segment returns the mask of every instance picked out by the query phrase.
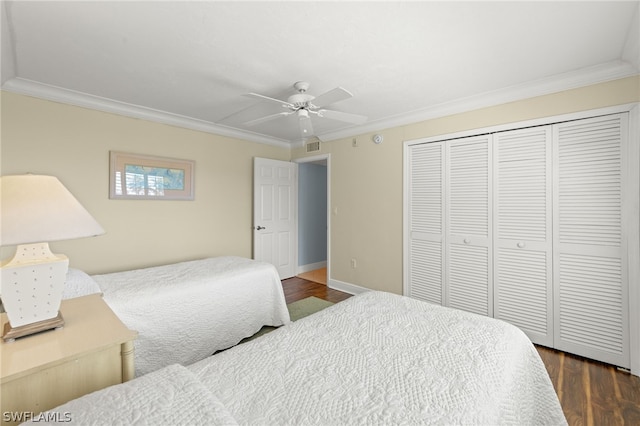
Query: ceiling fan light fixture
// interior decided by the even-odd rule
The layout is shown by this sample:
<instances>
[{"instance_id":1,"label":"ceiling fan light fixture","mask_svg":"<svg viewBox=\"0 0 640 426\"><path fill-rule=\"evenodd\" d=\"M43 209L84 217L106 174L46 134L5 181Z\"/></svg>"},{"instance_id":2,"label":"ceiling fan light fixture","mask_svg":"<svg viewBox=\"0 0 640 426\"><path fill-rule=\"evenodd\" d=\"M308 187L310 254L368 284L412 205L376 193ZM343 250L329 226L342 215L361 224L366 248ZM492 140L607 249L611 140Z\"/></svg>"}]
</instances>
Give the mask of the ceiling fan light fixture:
<instances>
[{"instance_id":1,"label":"ceiling fan light fixture","mask_svg":"<svg viewBox=\"0 0 640 426\"><path fill-rule=\"evenodd\" d=\"M243 123L248 126L254 125L269 121L276 118L291 115L297 113L299 126L300 131L303 137L308 137L314 134L313 125L310 118L311 114L315 114L318 118L327 118L353 124L362 124L367 120L366 116L319 108L353 97L353 95L342 87L337 87L316 97L305 92L309 87L309 82L299 81L293 85L297 93L288 97L286 101L255 93L249 93L248 96L273 103L277 103L288 111L279 113L273 114Z\"/></svg>"},{"instance_id":2,"label":"ceiling fan light fixture","mask_svg":"<svg viewBox=\"0 0 640 426\"><path fill-rule=\"evenodd\" d=\"M301 133L303 137L313 135L313 128L309 114L309 111L305 109L300 109L298 112L299 126Z\"/></svg>"}]
</instances>

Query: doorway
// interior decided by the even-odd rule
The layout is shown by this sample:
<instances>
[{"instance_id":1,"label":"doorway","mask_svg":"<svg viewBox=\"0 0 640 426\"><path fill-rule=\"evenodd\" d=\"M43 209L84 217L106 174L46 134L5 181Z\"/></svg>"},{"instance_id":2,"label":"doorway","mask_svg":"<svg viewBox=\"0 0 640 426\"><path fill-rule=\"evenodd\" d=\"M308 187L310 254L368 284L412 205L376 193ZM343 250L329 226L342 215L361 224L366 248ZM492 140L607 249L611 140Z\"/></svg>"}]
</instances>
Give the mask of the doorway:
<instances>
[{"instance_id":1,"label":"doorway","mask_svg":"<svg viewBox=\"0 0 640 426\"><path fill-rule=\"evenodd\" d=\"M330 277L330 158L329 154L302 158L294 160L298 165L298 271L297 276L312 281L327 285Z\"/></svg>"}]
</instances>

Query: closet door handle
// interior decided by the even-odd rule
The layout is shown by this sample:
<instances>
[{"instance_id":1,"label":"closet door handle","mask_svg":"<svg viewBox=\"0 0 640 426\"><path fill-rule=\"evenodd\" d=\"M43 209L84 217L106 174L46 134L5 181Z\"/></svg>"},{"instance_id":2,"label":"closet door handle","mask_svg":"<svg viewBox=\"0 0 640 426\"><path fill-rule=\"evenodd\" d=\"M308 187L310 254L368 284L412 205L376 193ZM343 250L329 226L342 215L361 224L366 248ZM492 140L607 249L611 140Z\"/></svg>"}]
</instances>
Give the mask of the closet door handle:
<instances>
[{"instance_id":1,"label":"closet door handle","mask_svg":"<svg viewBox=\"0 0 640 426\"><path fill-rule=\"evenodd\" d=\"M462 241L466 244L468 244L472 241L468 238L466 238Z\"/></svg>"},{"instance_id":2,"label":"closet door handle","mask_svg":"<svg viewBox=\"0 0 640 426\"><path fill-rule=\"evenodd\" d=\"M518 248L523 248L527 245L523 242L518 242L517 245Z\"/></svg>"},{"instance_id":3,"label":"closet door handle","mask_svg":"<svg viewBox=\"0 0 640 426\"><path fill-rule=\"evenodd\" d=\"M258 230L266 229L266 227L258 226L257 225L256 230L260 231Z\"/></svg>"}]
</instances>

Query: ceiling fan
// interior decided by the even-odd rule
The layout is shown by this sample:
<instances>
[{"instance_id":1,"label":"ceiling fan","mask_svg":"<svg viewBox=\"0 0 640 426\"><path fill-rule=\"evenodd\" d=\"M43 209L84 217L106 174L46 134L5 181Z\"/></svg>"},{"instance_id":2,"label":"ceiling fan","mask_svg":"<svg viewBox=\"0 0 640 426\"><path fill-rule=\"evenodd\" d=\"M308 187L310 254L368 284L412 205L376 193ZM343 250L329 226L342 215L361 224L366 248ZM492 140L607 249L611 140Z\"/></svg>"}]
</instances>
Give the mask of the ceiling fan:
<instances>
[{"instance_id":1,"label":"ceiling fan","mask_svg":"<svg viewBox=\"0 0 640 426\"><path fill-rule=\"evenodd\" d=\"M245 96L248 96L276 103L287 110L249 121L243 124L251 126L266 122L275 119L295 114L298 118L299 127L303 138L313 136L313 128L311 120L312 115L319 117L332 119L354 124L362 124L368 120L366 116L325 109L323 107L345 99L351 98L353 95L342 87L338 87L316 97L306 93L310 85L308 82L298 81L293 86L297 93L292 95L285 101L255 93L249 93Z\"/></svg>"}]
</instances>

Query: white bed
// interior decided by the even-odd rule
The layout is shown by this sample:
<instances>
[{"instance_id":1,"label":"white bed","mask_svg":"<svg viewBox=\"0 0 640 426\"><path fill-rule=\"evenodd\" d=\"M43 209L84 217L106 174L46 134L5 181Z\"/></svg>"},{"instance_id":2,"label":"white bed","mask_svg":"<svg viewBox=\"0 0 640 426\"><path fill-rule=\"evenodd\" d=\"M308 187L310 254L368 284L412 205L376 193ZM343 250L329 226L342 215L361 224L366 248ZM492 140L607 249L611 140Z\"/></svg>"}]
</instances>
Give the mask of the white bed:
<instances>
[{"instance_id":1,"label":"white bed","mask_svg":"<svg viewBox=\"0 0 640 426\"><path fill-rule=\"evenodd\" d=\"M268 263L234 256L226 256L183 262L169 265L91 276L107 303L127 327L138 332L138 338L134 341L136 377L175 363L187 365L205 358L219 350L226 349L257 332L263 325L278 326L289 323L289 315L279 276L274 266ZM78 295L76 283L78 271L71 271L67 285L65 297Z\"/></svg>"},{"instance_id":2,"label":"white bed","mask_svg":"<svg viewBox=\"0 0 640 426\"><path fill-rule=\"evenodd\" d=\"M186 367L174 365L138 379L91 394L52 410L69 413L73 420L85 424L164 424L175 423L204 424L305 425L395 425L399 424L478 425L564 425L566 421L546 370L534 346L519 329L501 321L382 292L368 292L354 297L253 340Z\"/></svg>"}]
</instances>

